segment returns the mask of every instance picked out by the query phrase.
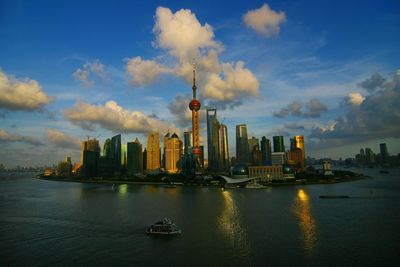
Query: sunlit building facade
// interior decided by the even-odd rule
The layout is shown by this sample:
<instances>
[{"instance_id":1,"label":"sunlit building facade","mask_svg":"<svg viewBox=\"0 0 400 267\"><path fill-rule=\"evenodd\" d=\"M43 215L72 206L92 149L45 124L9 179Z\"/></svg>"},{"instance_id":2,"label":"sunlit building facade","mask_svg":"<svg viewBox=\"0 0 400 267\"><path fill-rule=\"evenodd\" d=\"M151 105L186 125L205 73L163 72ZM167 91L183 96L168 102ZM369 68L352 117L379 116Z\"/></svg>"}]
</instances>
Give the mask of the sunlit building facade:
<instances>
[{"instance_id":1,"label":"sunlit building facade","mask_svg":"<svg viewBox=\"0 0 400 267\"><path fill-rule=\"evenodd\" d=\"M220 154L220 164L219 171L228 171L230 167L229 148L228 137L228 133L227 126L223 124L219 124L219 145L220 151L219 156Z\"/></svg>"},{"instance_id":2,"label":"sunlit building facade","mask_svg":"<svg viewBox=\"0 0 400 267\"><path fill-rule=\"evenodd\" d=\"M165 170L170 173L176 173L180 171L181 169L181 160L183 153L183 144L181 140L179 140L179 138L175 133L168 137L169 138L164 138L165 156Z\"/></svg>"},{"instance_id":3,"label":"sunlit building facade","mask_svg":"<svg viewBox=\"0 0 400 267\"><path fill-rule=\"evenodd\" d=\"M146 163L146 170L148 171L160 169L161 165L160 164L160 144L158 132L153 132L155 133L148 133L147 144L147 149L146 158L147 156Z\"/></svg>"}]
</instances>

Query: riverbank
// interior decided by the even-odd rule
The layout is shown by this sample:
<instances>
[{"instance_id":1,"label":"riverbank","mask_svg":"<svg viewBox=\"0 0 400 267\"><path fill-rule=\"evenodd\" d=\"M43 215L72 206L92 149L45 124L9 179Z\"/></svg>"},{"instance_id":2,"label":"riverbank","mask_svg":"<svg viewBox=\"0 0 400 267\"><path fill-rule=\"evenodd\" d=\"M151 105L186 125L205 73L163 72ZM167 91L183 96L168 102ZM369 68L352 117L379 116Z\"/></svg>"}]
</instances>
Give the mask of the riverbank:
<instances>
[{"instance_id":1,"label":"riverbank","mask_svg":"<svg viewBox=\"0 0 400 267\"><path fill-rule=\"evenodd\" d=\"M180 181L176 182L168 181L170 182L156 181L137 181L129 179L82 179L59 177L48 177L37 175L36 178L38 179L52 181L69 182L73 182L93 184L124 184L141 185L176 186L189 186L212 187L224 187L225 184L213 179L214 183L210 183L210 181ZM259 183L266 186L283 186L304 185L327 184L332 184L355 181L368 178L368 177L361 174L356 175L352 176L341 177L313 179L304 179L288 181L262 182Z\"/></svg>"}]
</instances>

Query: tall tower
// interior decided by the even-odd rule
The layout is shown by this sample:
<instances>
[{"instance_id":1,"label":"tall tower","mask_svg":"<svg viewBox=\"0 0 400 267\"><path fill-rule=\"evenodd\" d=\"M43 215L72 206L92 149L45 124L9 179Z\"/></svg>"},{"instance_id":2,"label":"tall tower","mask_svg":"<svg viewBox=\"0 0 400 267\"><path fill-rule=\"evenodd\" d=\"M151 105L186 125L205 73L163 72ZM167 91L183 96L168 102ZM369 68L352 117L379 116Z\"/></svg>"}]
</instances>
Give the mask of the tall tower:
<instances>
[{"instance_id":1,"label":"tall tower","mask_svg":"<svg viewBox=\"0 0 400 267\"><path fill-rule=\"evenodd\" d=\"M189 107L192 112L192 123L193 143L193 147L192 152L194 157L195 167L195 174L199 174L203 172L203 165L201 159L202 151L199 140L200 139L199 128L199 111L201 107L200 101L198 101L196 96L196 92L197 86L196 88L195 73L195 68L193 65L193 84L192 89L193 93L193 97L190 103L189 102Z\"/></svg>"},{"instance_id":2,"label":"tall tower","mask_svg":"<svg viewBox=\"0 0 400 267\"><path fill-rule=\"evenodd\" d=\"M250 156L249 155L249 147L247 131L247 125L245 124L239 124L241 125L236 125L236 161L239 163L249 163Z\"/></svg>"}]
</instances>

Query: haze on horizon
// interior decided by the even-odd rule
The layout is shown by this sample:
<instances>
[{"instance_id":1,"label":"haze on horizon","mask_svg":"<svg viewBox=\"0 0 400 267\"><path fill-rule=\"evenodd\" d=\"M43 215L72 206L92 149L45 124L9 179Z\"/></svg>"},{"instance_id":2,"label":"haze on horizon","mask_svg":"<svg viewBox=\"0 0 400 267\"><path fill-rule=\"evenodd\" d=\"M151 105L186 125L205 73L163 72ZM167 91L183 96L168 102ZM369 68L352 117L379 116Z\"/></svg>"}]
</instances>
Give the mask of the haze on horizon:
<instances>
[{"instance_id":1,"label":"haze on horizon","mask_svg":"<svg viewBox=\"0 0 400 267\"><path fill-rule=\"evenodd\" d=\"M398 45L400 41L400 6L398 1L365 2L351 1L320 2L308 1L247 1L243 3L201 1L197 3L163 2L147 1L139 6L131 1L90 3L74 1L1 1L0 6L0 144L0 163L10 167L54 164L69 154L75 162L80 160L80 142L89 136L99 138L102 145L107 138L122 132L123 143L139 138L142 144L146 143L147 132L157 130L162 134L169 131L181 134L190 127L190 112L188 105L191 94L192 63L196 62L198 91L202 105L202 142L206 147L205 108L217 108L219 120L228 126L230 155L235 156L235 124L247 124L249 137L284 135L286 147L290 136L304 135L307 157L354 157L361 147L370 147L375 153L379 153L379 143L387 143L390 155L400 153L400 108L398 104L400 93L400 67L398 63Z\"/></svg>"}]
</instances>

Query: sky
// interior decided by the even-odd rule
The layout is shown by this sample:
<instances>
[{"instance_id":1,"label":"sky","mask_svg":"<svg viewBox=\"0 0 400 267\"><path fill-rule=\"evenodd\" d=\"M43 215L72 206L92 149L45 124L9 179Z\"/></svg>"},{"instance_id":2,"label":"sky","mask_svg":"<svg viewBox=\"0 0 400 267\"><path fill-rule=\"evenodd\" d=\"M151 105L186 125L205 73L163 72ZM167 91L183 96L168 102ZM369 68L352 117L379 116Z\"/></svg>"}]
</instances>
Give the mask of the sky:
<instances>
[{"instance_id":1,"label":"sky","mask_svg":"<svg viewBox=\"0 0 400 267\"><path fill-rule=\"evenodd\" d=\"M36 1L0 0L0 152L0 162L6 166L38 166L55 164L68 155L77 163L80 159L80 141L96 137L103 145L105 139L121 132L123 143L138 139L145 145L148 131L175 132L180 136L191 127L188 105L191 94L193 62L196 66L198 94L202 105L201 118L201 143L206 146L205 108L217 108L218 120L228 126L230 156L235 156L235 124L247 124L249 136L271 138L275 135L284 135L286 148L292 135L304 135L306 155L318 158L329 157L334 159L352 157L363 147L370 147L375 153L379 153L379 144L385 142L391 155L400 153L400 70L398 49L400 42L400 2L394 1L209 1Z\"/></svg>"}]
</instances>

